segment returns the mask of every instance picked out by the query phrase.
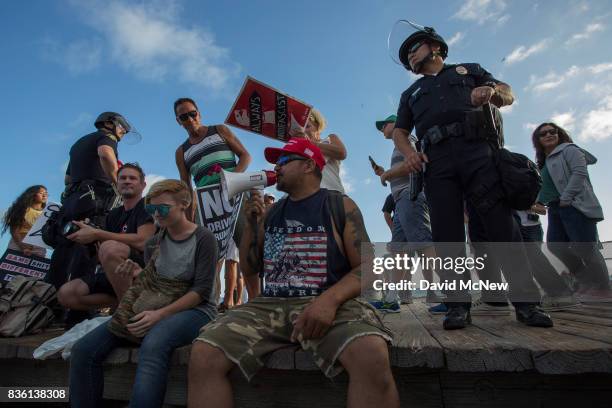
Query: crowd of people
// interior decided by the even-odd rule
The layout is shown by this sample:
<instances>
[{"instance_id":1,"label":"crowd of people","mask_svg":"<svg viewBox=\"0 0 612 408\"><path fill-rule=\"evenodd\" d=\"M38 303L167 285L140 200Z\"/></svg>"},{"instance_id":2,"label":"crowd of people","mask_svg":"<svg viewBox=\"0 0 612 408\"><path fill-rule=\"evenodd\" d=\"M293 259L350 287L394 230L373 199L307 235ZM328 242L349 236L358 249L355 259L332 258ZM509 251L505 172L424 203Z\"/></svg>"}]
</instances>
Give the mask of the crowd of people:
<instances>
[{"instance_id":1,"label":"crowd of people","mask_svg":"<svg viewBox=\"0 0 612 408\"><path fill-rule=\"evenodd\" d=\"M104 385L102 363L111 350L127 343L141 347L130 406L162 406L172 350L193 342L188 375L188 401L190 406L232 407L231 369L237 367L249 381L264 364L266 354L294 343L313 353L315 362L330 379L345 369L349 376L348 406L400 406L388 350L394 336L382 322L380 311L396 311L411 300L410 291L368 302L362 298L362 278L367 272L363 243L370 242L358 205L346 195L340 176L341 163L347 156L347 148L337 134L321 137L327 123L320 112L313 108L304 129L297 130L282 148L266 148L263 154L276 173L281 200L256 190L250 191L242 210L243 227L222 258L214 235L204 226L196 207L193 188L219 183L220 171L245 172L253 156L226 125L204 125L196 101L181 97L172 106L176 120L188 137L175 151L179 179L156 182L145 196L145 171L136 163L119 163L117 144L134 129L124 116L106 111L95 120L96 131L79 139L71 148L61 211L51 216L42 233L46 243L54 247L48 281L57 286L59 303L69 312L57 314L69 327L107 307L113 318L85 335L73 347L70 365L70 396L73 407L101 406ZM375 122L375 126L394 146L388 170L372 161L373 171L390 190L382 211L391 233L390 251L454 258L465 254L467 238L476 254L491 254L479 278L510 283L507 293L483 293L480 301L473 302L468 290L427 291L425 300L432 304L432 313L444 313L443 329L463 329L481 311L508 313L513 304L517 321L533 327L551 327L554 323L545 308L575 305L581 299L610 296L610 279L599 247L597 224L604 216L589 179L587 166L596 162L593 155L573 143L566 131L554 123L544 122L533 131L532 139L542 187L529 208L513 208L495 158L504 141L498 109L515 101L510 86L498 80L478 64L446 64L447 42L430 27L408 36L398 53L401 63L419 77L402 95L397 113ZM47 192L44 186L30 186L5 213L3 231L11 231L10 247L27 255L45 255L44 250L21 242L46 204ZM574 280L563 279L542 250L543 232L538 216L548 215L547 246L564 264ZM470 280L470 274L424 268L425 279L452 282ZM220 270L225 264L225 294L220 293Z\"/></svg>"}]
</instances>

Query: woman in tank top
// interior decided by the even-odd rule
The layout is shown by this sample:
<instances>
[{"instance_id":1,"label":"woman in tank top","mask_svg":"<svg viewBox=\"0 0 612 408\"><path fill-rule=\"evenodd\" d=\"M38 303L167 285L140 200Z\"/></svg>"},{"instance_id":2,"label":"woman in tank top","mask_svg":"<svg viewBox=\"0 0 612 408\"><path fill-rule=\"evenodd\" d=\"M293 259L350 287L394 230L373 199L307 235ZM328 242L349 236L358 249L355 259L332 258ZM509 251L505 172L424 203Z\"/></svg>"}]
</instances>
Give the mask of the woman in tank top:
<instances>
[{"instance_id":1,"label":"woman in tank top","mask_svg":"<svg viewBox=\"0 0 612 408\"><path fill-rule=\"evenodd\" d=\"M201 124L201 115L195 102L188 98L180 98L173 104L177 122L188 132L188 139L177 148L175 158L180 177L187 185L191 185L190 176L192 177L196 187L201 187L219 182L221 169L236 172L244 172L251 161L251 156L239 140L228 127L224 125L208 126Z\"/></svg>"},{"instance_id":2,"label":"woman in tank top","mask_svg":"<svg viewBox=\"0 0 612 408\"><path fill-rule=\"evenodd\" d=\"M324 129L326 125L326 121L322 114L316 109L312 109L307 123L305 129L305 136L319 147L325 158L326 164L322 172L321 188L325 188L329 190L335 190L345 194L345 190L340 177L340 169L341 161L346 159L347 155L346 149L340 138L335 134L330 134L326 139L321 139L321 133Z\"/></svg>"}]
</instances>

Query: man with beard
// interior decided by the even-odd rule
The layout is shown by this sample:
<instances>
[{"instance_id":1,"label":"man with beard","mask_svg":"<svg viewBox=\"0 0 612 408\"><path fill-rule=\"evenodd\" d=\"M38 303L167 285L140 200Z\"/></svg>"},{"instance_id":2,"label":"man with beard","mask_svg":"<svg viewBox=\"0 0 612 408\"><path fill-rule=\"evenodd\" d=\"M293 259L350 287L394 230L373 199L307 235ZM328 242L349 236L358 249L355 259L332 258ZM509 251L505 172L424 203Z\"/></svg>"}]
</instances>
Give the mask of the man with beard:
<instances>
[{"instance_id":1,"label":"man with beard","mask_svg":"<svg viewBox=\"0 0 612 408\"><path fill-rule=\"evenodd\" d=\"M352 200L338 192L320 188L325 160L319 148L306 138L293 138L282 148L265 148L265 160L275 164L278 190L287 193L287 197L265 210L261 194L253 193L245 206L248 222L243 235L240 251L242 268L247 280L257 280L262 275L261 295L231 310L215 322L203 328L192 349L189 371L189 406L233 407L231 384L227 375L236 364L249 381L261 367L266 354L291 344L298 344L313 353L315 362L328 377L333 377L346 368L349 375L348 405L354 407L369 407L374 406L399 407L399 398L391 371L387 344L392 338L374 308L358 299L361 289L361 243L369 242L360 210ZM371 375L372 367L376 367L376 376Z\"/></svg>"},{"instance_id":2,"label":"man with beard","mask_svg":"<svg viewBox=\"0 0 612 408\"><path fill-rule=\"evenodd\" d=\"M143 253L145 242L156 232L152 217L146 213L142 196L143 191L146 186L144 172L137 163L127 163L120 168L117 174L117 188L123 200L123 205L114 209L107 215L105 228L101 229L93 227L82 221L74 221L80 229L66 237L74 242L84 245L99 243L97 254L99 262L99 266L94 274L86 274L63 285L58 292L58 300L64 306L72 310L89 311L116 304L121 298L133 280L134 276L125 276L116 272L117 266L128 258L142 267L144 263Z\"/></svg>"}]
</instances>

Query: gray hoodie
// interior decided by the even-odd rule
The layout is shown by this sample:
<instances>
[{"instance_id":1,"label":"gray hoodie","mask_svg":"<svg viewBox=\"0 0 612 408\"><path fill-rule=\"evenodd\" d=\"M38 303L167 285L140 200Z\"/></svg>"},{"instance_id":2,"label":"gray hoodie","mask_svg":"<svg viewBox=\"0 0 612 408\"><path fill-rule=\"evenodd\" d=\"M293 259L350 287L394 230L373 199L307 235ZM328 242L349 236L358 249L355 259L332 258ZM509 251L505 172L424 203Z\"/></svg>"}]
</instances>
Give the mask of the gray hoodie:
<instances>
[{"instance_id":1,"label":"gray hoodie","mask_svg":"<svg viewBox=\"0 0 612 408\"><path fill-rule=\"evenodd\" d=\"M560 194L560 202L570 203L575 208L581 212L587 217L600 221L604 219L602 208L594 192L588 175L587 166L596 163L597 160L592 154L572 143L564 143L557 146L546 158L545 164L552 180L557 190Z\"/></svg>"}]
</instances>

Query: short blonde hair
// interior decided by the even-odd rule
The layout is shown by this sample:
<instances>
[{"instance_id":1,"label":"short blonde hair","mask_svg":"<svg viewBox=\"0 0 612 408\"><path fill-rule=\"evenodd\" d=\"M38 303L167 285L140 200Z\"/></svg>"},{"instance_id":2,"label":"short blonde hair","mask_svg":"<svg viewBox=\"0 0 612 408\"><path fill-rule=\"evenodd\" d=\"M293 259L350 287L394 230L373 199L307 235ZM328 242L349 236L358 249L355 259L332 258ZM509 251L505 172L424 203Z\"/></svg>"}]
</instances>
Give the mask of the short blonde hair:
<instances>
[{"instance_id":1,"label":"short blonde hair","mask_svg":"<svg viewBox=\"0 0 612 408\"><path fill-rule=\"evenodd\" d=\"M312 108L310 112L309 119L313 121L316 125L317 129L317 132L322 132L326 126L326 121L321 112L314 108Z\"/></svg>"},{"instance_id":2,"label":"short blonde hair","mask_svg":"<svg viewBox=\"0 0 612 408\"><path fill-rule=\"evenodd\" d=\"M151 199L159 196L165 193L171 194L176 201L181 202L188 206L191 204L192 198L191 188L181 180L171 179L167 179L154 183L151 187L145 198L145 203L149 203Z\"/></svg>"}]
</instances>

